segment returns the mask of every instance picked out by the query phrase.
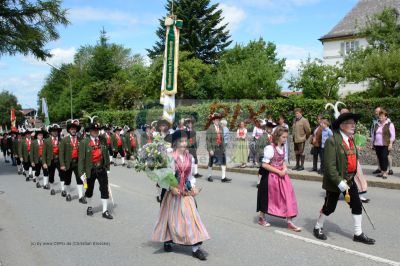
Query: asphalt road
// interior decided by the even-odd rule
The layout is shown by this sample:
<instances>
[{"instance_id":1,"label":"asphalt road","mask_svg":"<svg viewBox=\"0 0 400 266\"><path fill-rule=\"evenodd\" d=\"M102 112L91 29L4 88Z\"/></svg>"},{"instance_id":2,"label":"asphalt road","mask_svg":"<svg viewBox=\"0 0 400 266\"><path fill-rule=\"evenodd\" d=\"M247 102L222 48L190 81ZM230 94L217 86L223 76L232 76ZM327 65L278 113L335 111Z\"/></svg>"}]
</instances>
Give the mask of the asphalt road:
<instances>
[{"instance_id":1,"label":"asphalt road","mask_svg":"<svg viewBox=\"0 0 400 266\"><path fill-rule=\"evenodd\" d=\"M211 236L210 240L204 243L202 247L209 255L205 263L191 257L191 249L187 247L175 246L173 253L163 253L162 244L150 241L151 232L159 211L159 206L155 199L155 186L144 174L119 166L112 168L110 178L115 204L113 210L114 220L107 220L101 217L101 205L97 182L93 199L95 210L94 217L86 217L86 205L79 204L77 200L77 190L73 191L73 202L68 202L58 193L52 197L48 190L37 189L32 182L27 183L22 175L18 176L15 168L5 163L1 157L0 170L0 265L162 265L208 264L214 265L400 265L399 241L400 237L400 191L377 188L369 188L370 203L365 205L376 226L376 230L372 229L365 216L363 223L364 232L377 241L376 245L368 246L352 241L353 230L350 210L343 200L339 202L337 210L325 223L328 241L317 241L311 233L323 201L324 193L319 182L293 181L299 207L299 215L294 222L303 228L302 232L296 233L287 230L285 220L269 217L272 228L263 228L257 224L255 176L244 174L229 173L229 177L234 178L231 184L221 183L217 176L220 172L214 172L216 179L213 183L207 182L205 178L200 178L197 185L204 188L197 198L198 206L203 221Z\"/></svg>"}]
</instances>

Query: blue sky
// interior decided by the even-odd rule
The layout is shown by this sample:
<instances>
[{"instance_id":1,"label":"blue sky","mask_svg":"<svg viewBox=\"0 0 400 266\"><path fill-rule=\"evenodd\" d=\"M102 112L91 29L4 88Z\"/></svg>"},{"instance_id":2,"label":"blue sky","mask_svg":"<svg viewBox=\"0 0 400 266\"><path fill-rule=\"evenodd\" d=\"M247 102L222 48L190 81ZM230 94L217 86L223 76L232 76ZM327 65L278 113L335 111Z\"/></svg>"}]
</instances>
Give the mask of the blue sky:
<instances>
[{"instance_id":1,"label":"blue sky","mask_svg":"<svg viewBox=\"0 0 400 266\"><path fill-rule=\"evenodd\" d=\"M278 48L278 57L287 58L286 78L295 73L300 60L305 60L309 56L314 57L322 57L322 46L318 39L338 23L351 9L358 2L356 0L211 0L213 4L218 2L231 32L233 43L245 44L250 41L262 37L267 41L274 42ZM145 1L133 0L63 0L63 6L69 10L69 18L72 24L67 27L59 27L60 39L47 45L54 56L47 61L57 66L63 63L72 62L75 51L81 46L89 44L96 44L100 30L104 27L112 42L124 45L135 53L145 54L145 48L151 48L156 40L155 32L158 26L158 19L167 13L164 7L166 0L149 0ZM30 56L17 55L12 57L6 56L0 57L0 90L7 90L14 93L24 108L37 108L37 94L50 71L50 67L43 62L39 62Z\"/></svg>"}]
</instances>

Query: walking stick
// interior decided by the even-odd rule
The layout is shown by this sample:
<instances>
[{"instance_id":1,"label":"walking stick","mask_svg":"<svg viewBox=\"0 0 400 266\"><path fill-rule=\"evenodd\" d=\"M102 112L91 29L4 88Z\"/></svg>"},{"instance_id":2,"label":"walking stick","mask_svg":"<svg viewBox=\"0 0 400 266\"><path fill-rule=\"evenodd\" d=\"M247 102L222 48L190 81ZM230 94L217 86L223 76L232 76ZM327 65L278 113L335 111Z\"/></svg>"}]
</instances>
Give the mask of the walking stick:
<instances>
[{"instance_id":1,"label":"walking stick","mask_svg":"<svg viewBox=\"0 0 400 266\"><path fill-rule=\"evenodd\" d=\"M114 210L114 203L111 187L109 183L108 185L108 191L112 202L113 208Z\"/></svg>"},{"instance_id":2,"label":"walking stick","mask_svg":"<svg viewBox=\"0 0 400 266\"><path fill-rule=\"evenodd\" d=\"M361 203L363 209L368 219L371 224L373 229L376 230L376 229L373 222L372 221L370 217L363 204Z\"/></svg>"}]
</instances>

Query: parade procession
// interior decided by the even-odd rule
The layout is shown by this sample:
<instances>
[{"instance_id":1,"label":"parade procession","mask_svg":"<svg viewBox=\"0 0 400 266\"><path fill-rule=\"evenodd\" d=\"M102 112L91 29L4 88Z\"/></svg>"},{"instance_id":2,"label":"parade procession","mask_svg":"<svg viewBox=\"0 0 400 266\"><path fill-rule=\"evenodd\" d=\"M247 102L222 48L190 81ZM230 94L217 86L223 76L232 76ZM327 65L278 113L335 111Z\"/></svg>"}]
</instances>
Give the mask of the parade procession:
<instances>
[{"instance_id":1,"label":"parade procession","mask_svg":"<svg viewBox=\"0 0 400 266\"><path fill-rule=\"evenodd\" d=\"M193 264L230 265L400 265L399 243L400 233L400 149L397 131L400 125L400 73L398 69L400 54L400 1L381 0L340 1L328 4L321 1L258 1L165 0L160 3L119 3L124 1L91 3L69 0L17 0L0 3L0 121L0 265L189 265ZM285 42L284 33L298 39L317 35L324 52L318 53ZM103 23L99 38L93 37L93 26L98 27L99 22ZM330 16L318 14L335 8L342 13ZM44 74L29 73L28 69L47 69ZM150 50L147 40L158 37ZM264 41L265 35L279 43ZM68 44L69 51L57 47ZM321 32L317 23L328 28ZM252 37L248 44L240 43Z\"/></svg>"}]
</instances>

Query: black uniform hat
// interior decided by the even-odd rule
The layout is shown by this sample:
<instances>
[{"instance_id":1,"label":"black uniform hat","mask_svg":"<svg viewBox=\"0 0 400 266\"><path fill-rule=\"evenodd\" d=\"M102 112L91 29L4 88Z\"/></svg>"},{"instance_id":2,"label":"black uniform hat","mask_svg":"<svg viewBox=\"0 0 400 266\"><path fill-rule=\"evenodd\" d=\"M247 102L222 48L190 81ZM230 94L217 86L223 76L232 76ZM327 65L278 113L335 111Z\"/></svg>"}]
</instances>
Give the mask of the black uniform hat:
<instances>
[{"instance_id":1,"label":"black uniform hat","mask_svg":"<svg viewBox=\"0 0 400 266\"><path fill-rule=\"evenodd\" d=\"M332 123L332 127L334 130L338 130L340 128L340 124L347 120L352 119L356 122L361 118L361 116L360 114L356 114L349 112L345 113L340 114L338 118Z\"/></svg>"},{"instance_id":2,"label":"black uniform hat","mask_svg":"<svg viewBox=\"0 0 400 266\"><path fill-rule=\"evenodd\" d=\"M188 132L185 130L177 130L172 134L170 134L165 137L165 140L171 143L173 143L182 138L188 138Z\"/></svg>"}]
</instances>

